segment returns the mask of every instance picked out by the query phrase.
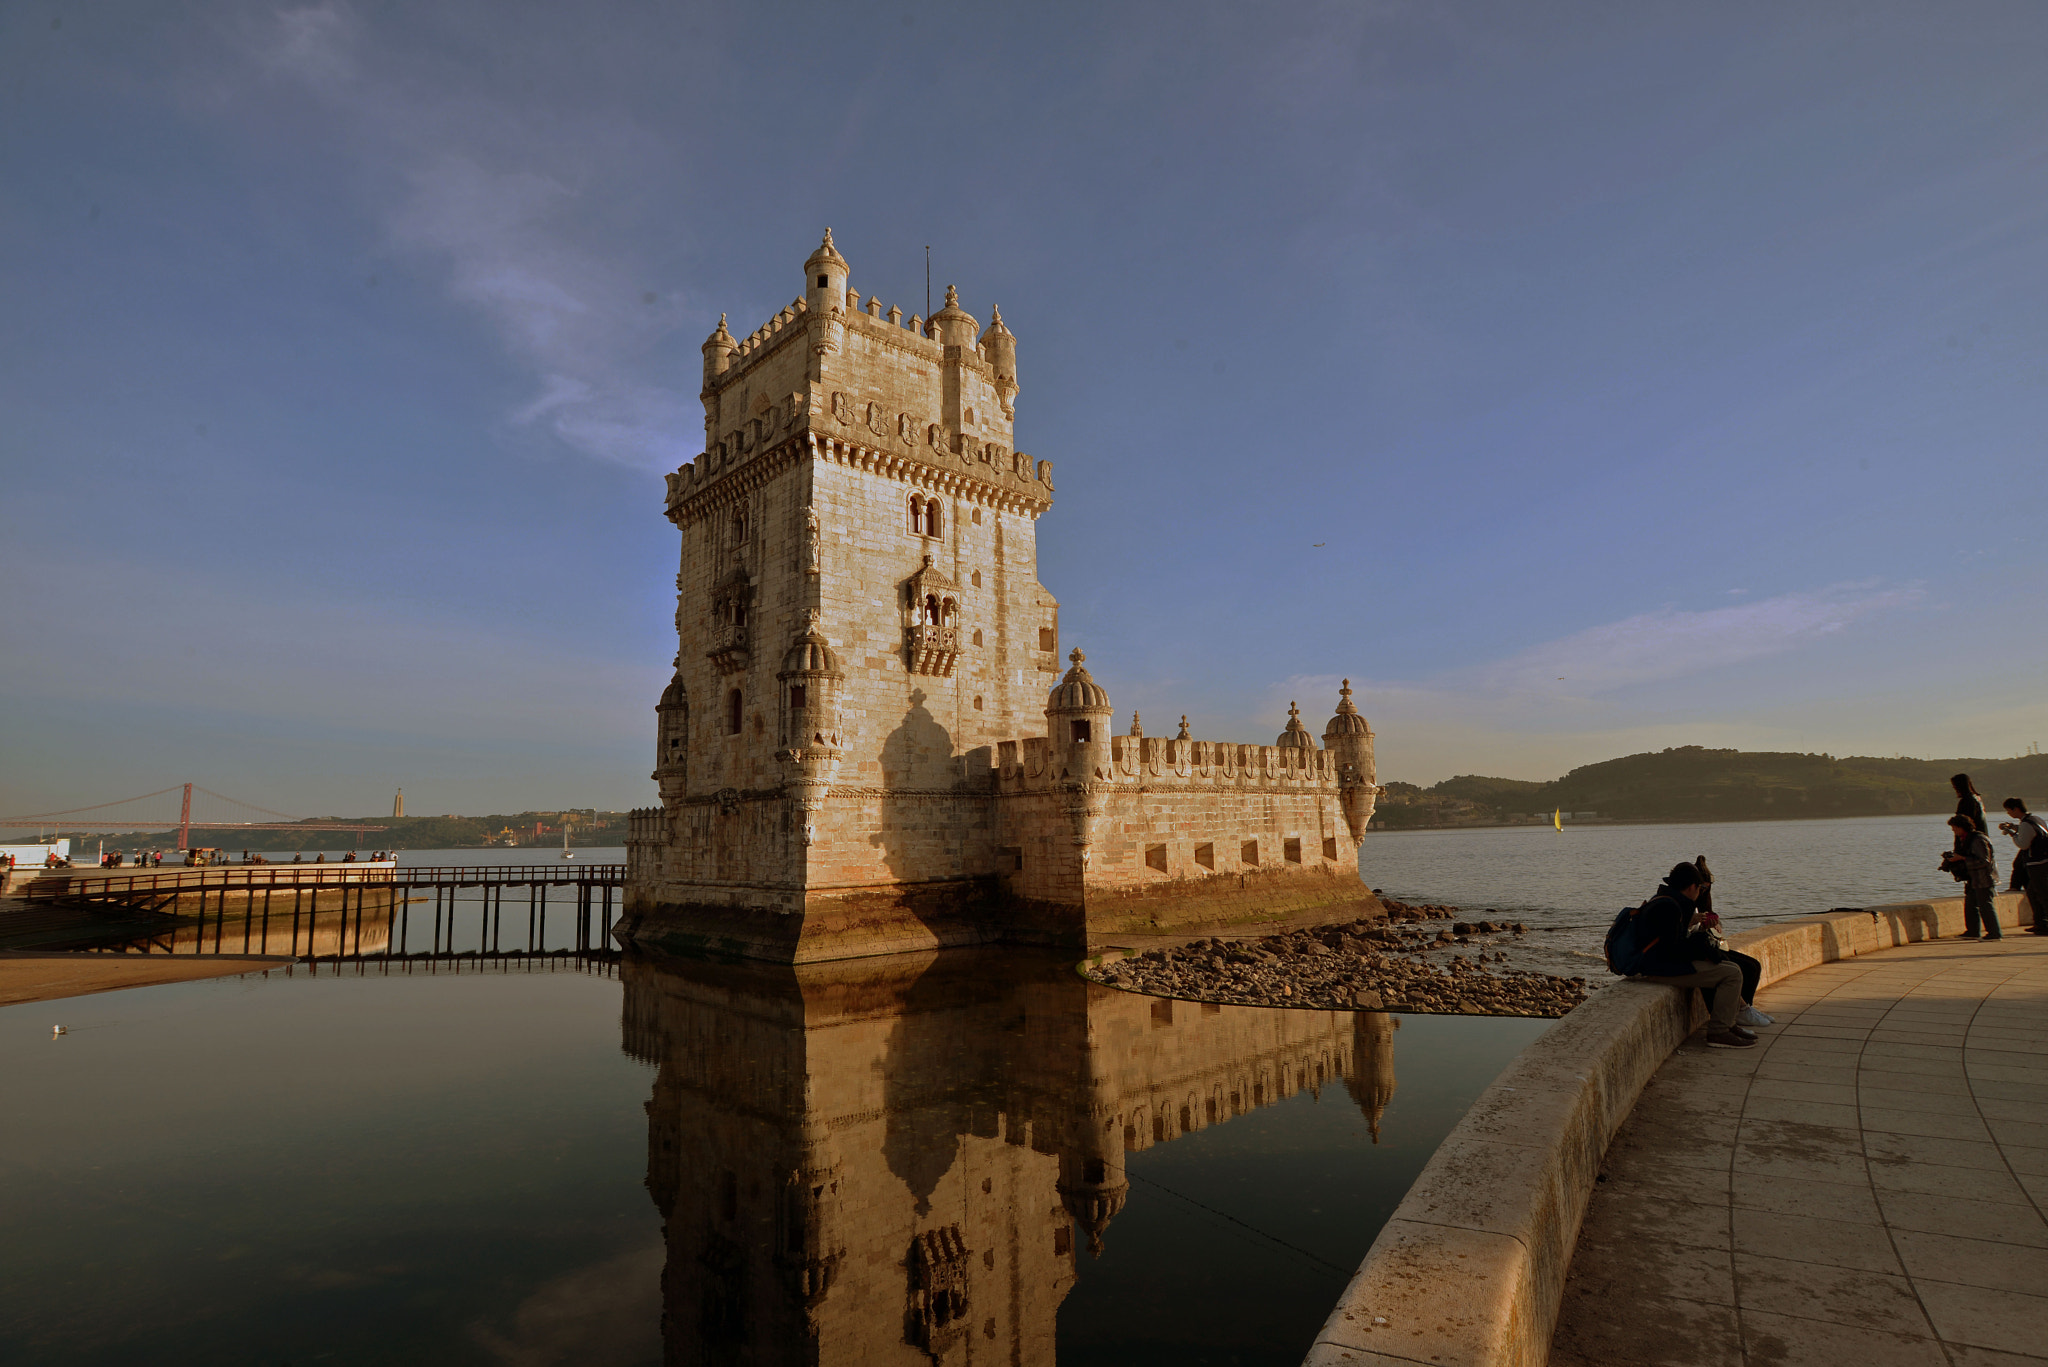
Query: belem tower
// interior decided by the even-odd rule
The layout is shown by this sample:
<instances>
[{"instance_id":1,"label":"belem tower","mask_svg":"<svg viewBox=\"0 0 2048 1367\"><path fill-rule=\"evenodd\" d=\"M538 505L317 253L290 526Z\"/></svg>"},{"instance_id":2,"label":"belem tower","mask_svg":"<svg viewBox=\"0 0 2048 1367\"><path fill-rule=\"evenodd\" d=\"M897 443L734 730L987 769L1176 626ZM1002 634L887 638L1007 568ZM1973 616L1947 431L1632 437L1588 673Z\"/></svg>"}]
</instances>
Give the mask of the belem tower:
<instances>
[{"instance_id":1,"label":"belem tower","mask_svg":"<svg viewBox=\"0 0 2048 1367\"><path fill-rule=\"evenodd\" d=\"M1376 800L1373 733L1345 689L1319 741L1295 713L1272 746L1144 735L1137 716L1118 734L1110 699L1075 649L1061 659L1057 601L1039 582L1034 526L1053 504L1053 465L1015 449L1016 341L995 309L985 331L948 288L944 307L925 320L859 297L830 234L804 264L804 293L741 339L721 323L703 345L704 454L667 477L666 515L681 533L675 674L658 703L657 806L631 815L624 936L643 944L798 962L1003 941L1088 949L1134 935L1180 934L1267 921L1342 921L1381 913L1359 876L1358 848Z\"/></svg>"}]
</instances>

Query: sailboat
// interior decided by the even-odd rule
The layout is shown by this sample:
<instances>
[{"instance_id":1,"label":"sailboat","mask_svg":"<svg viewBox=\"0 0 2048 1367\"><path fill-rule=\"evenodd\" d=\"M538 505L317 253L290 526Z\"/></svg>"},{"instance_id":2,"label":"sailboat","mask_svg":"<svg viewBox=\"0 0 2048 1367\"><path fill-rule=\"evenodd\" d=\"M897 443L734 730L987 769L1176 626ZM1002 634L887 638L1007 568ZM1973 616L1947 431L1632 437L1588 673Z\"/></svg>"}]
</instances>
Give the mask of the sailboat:
<instances>
[{"instance_id":1,"label":"sailboat","mask_svg":"<svg viewBox=\"0 0 2048 1367\"><path fill-rule=\"evenodd\" d=\"M1556 808L1553 814L1553 824L1556 831L1562 833L1561 808Z\"/></svg>"},{"instance_id":2,"label":"sailboat","mask_svg":"<svg viewBox=\"0 0 2048 1367\"><path fill-rule=\"evenodd\" d=\"M563 840L563 845L560 858L566 860L571 860L576 857L569 848L569 826L565 823L562 828Z\"/></svg>"}]
</instances>

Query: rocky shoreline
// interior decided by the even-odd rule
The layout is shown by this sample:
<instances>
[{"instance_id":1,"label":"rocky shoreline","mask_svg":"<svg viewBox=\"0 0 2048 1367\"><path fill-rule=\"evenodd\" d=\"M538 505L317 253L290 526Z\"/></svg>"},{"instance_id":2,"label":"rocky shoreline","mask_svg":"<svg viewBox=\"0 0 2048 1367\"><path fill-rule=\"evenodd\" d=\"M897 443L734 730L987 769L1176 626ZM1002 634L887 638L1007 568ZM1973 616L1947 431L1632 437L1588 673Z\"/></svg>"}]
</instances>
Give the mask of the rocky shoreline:
<instances>
[{"instance_id":1,"label":"rocky shoreline","mask_svg":"<svg viewBox=\"0 0 2048 1367\"><path fill-rule=\"evenodd\" d=\"M1228 1004L1460 1014L1560 1017L1586 999L1585 979L1487 967L1504 962L1505 954L1489 947L1523 935L1527 928L1518 922L1462 919L1458 907L1405 903L1383 897L1388 919L1310 928L1245 940L1206 939L1090 966L1087 976L1105 985L1145 994ZM1427 959L1431 951L1447 951L1441 968Z\"/></svg>"}]
</instances>

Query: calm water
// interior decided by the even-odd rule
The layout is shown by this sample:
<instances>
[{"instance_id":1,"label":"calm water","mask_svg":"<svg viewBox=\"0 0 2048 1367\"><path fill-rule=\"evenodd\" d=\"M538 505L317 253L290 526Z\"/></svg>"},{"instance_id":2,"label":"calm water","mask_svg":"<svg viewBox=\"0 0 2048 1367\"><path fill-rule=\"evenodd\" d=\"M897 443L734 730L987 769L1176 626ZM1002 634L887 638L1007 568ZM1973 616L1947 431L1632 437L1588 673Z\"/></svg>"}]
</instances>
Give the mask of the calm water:
<instances>
[{"instance_id":1,"label":"calm water","mask_svg":"<svg viewBox=\"0 0 2048 1367\"><path fill-rule=\"evenodd\" d=\"M1615 912L1650 895L1673 863L1704 854L1714 874L1714 906L1734 929L1760 921L1817 913L1838 906L1860 906L1956 895L1956 883L1936 868L1939 854L1951 845L1944 815L1803 821L1653 825L1534 827L1370 833L1360 850L1364 880L1394 897L1454 904L1478 918L1492 909L1542 930L1516 958L1525 966L1603 978L1599 941Z\"/></svg>"},{"instance_id":2,"label":"calm water","mask_svg":"<svg viewBox=\"0 0 2048 1367\"><path fill-rule=\"evenodd\" d=\"M971 1347L975 1361L1294 1363L1412 1177L1477 1093L1547 1022L1202 1007L1120 994L1083 982L1060 962L1012 953L930 956L800 969L625 962L616 978L574 971L451 976L283 973L0 1008L0 1362L27 1363L514 1363L793 1362L920 1361L917 1346Z\"/></svg>"}]
</instances>

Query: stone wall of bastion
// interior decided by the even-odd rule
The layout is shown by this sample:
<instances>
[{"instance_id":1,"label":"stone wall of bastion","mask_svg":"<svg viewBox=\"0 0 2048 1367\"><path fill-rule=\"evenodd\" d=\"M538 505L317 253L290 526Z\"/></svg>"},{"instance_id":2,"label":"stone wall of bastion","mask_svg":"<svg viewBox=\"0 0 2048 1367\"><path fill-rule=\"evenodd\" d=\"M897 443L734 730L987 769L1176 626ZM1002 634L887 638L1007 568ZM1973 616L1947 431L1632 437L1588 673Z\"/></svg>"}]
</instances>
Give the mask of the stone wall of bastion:
<instances>
[{"instance_id":1,"label":"stone wall of bastion","mask_svg":"<svg viewBox=\"0 0 2048 1367\"><path fill-rule=\"evenodd\" d=\"M997 313L986 331L948 288L945 308L926 321L860 298L829 235L805 265L805 293L744 339L720 325L704 345L705 452L668 477L667 514L680 533L675 673L657 708L657 807L633 814L624 933L647 944L801 962L1003 940L1087 948L1119 935L1177 932L1283 918L1355 919L1381 910L1357 876L1357 844L1375 799L1371 732L1346 695L1321 747L1296 717L1272 747L1112 734L1109 703L1074 651L1060 674L1058 603L1039 581L1035 521L1052 507L1052 464L1015 451L1016 343Z\"/></svg>"},{"instance_id":2,"label":"stone wall of bastion","mask_svg":"<svg viewBox=\"0 0 2048 1367\"><path fill-rule=\"evenodd\" d=\"M626 1048L658 1068L649 1114L649 1190L663 1217L667 1247L664 1319L672 1361L720 1360L726 1343L775 1344L817 1363L928 1363L972 1334L975 1354L1052 1367L1054 1324L1083 1247L1101 1247L1128 1193L1124 1156L1317 1087L1343 1087L1374 1123L1394 1092L1391 1018L1380 1013L1267 1011L1145 999L1091 984L1038 955L1024 966L994 950L936 964L931 953L819 965L712 968L687 961L629 959L624 966Z\"/></svg>"}]
</instances>

